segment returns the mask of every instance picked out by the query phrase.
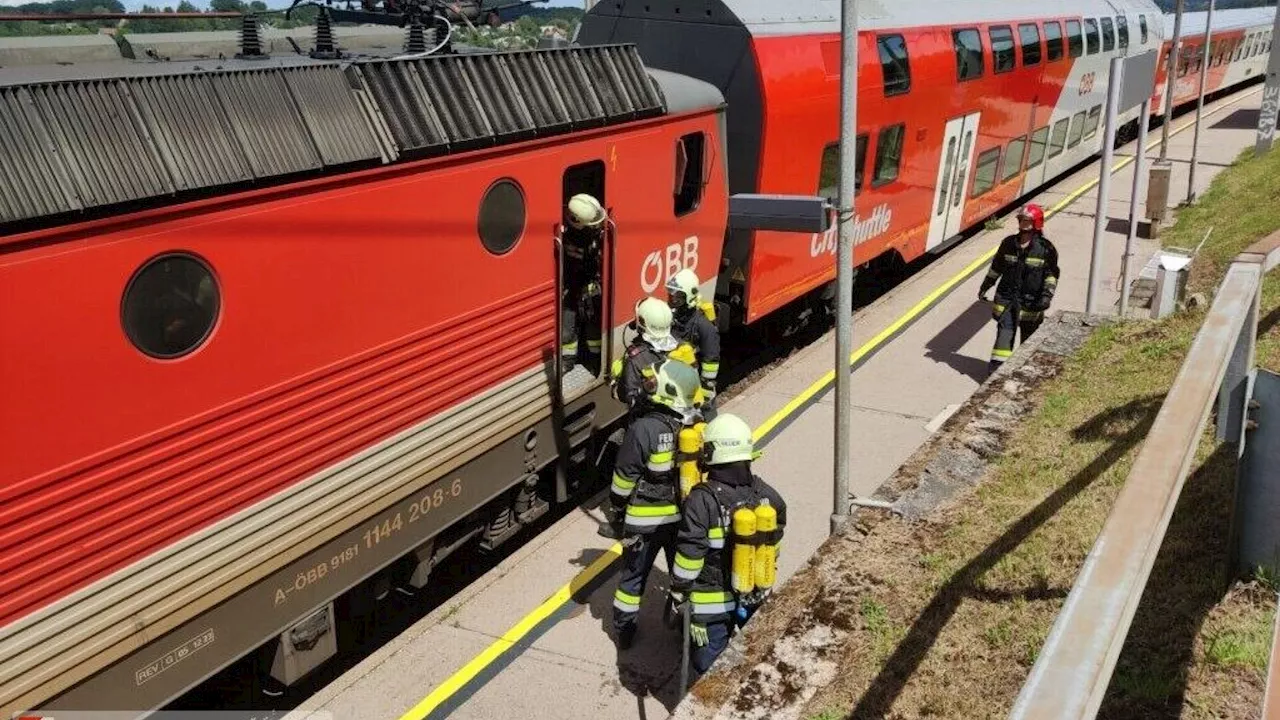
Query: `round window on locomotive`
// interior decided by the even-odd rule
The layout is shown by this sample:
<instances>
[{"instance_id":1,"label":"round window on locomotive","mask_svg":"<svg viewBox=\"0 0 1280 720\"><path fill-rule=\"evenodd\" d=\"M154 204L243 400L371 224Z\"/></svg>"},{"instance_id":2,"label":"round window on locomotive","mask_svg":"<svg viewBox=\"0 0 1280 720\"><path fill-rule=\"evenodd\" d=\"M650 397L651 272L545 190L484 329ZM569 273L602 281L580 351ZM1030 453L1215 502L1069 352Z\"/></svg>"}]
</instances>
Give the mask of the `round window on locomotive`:
<instances>
[{"instance_id":1,"label":"round window on locomotive","mask_svg":"<svg viewBox=\"0 0 1280 720\"><path fill-rule=\"evenodd\" d=\"M526 205L523 191L515 181L503 178L488 188L480 205L478 217L478 232L482 243L487 250L496 255L502 255L510 251L522 236L526 221Z\"/></svg>"},{"instance_id":2,"label":"round window on locomotive","mask_svg":"<svg viewBox=\"0 0 1280 720\"><path fill-rule=\"evenodd\" d=\"M177 358L193 351L210 336L220 309L220 292L211 269L201 260L186 254L175 253L158 256L150 260L137 271L126 288L122 306L122 323L127 336L136 348L149 356L165 359Z\"/></svg>"}]
</instances>

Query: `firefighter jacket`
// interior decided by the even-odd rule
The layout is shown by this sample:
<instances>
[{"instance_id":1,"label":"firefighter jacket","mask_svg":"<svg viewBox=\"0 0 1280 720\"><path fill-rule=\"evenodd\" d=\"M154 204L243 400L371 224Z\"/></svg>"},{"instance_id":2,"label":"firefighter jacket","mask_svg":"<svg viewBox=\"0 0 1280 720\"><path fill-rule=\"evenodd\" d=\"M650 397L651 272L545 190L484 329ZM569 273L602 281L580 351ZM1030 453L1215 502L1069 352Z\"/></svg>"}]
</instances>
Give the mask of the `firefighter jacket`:
<instances>
[{"instance_id":1,"label":"firefighter jacket","mask_svg":"<svg viewBox=\"0 0 1280 720\"><path fill-rule=\"evenodd\" d=\"M678 534L671 589L686 594L691 605L693 623L704 624L732 618L738 606L731 579L732 512L742 504L753 508L764 497L777 511L777 529L772 539L775 549L780 543L786 522L786 505L779 493L770 485L751 472L748 461L710 467L706 481L695 485L684 502L683 517Z\"/></svg>"},{"instance_id":2,"label":"firefighter jacket","mask_svg":"<svg viewBox=\"0 0 1280 720\"><path fill-rule=\"evenodd\" d=\"M627 348L623 358L614 361L611 368L611 379L614 385L613 392L615 398L629 407L634 413L638 408L638 404L650 395L651 391L645 388L646 381L651 383L656 381L657 368L666 360L666 355L654 349L644 340L637 338Z\"/></svg>"},{"instance_id":3,"label":"firefighter jacket","mask_svg":"<svg viewBox=\"0 0 1280 720\"><path fill-rule=\"evenodd\" d=\"M1017 234L1004 238L981 285L981 292L984 293L999 280L996 290L997 304L1006 306L1015 302L1024 311L1042 312L1048 309L1052 301L1060 273L1056 247L1042 234L1038 234L1025 248L1020 247Z\"/></svg>"},{"instance_id":4,"label":"firefighter jacket","mask_svg":"<svg viewBox=\"0 0 1280 720\"><path fill-rule=\"evenodd\" d=\"M600 254L600 231L587 228L582 229L567 227L562 235L565 260L564 274L566 287L580 287L597 280L601 263Z\"/></svg>"},{"instance_id":5,"label":"firefighter jacket","mask_svg":"<svg viewBox=\"0 0 1280 720\"><path fill-rule=\"evenodd\" d=\"M660 526L678 523L680 519L678 500L679 481L675 460L677 434L684 423L682 418L673 411L656 405L650 407L629 426L616 457L611 487L611 501L615 509L625 505L624 534L649 534Z\"/></svg>"},{"instance_id":6,"label":"firefighter jacket","mask_svg":"<svg viewBox=\"0 0 1280 720\"><path fill-rule=\"evenodd\" d=\"M708 316L698 308L686 307L674 317L672 333L679 340L692 346L695 352L705 397L709 399L714 397L720 361L720 339L718 329Z\"/></svg>"}]
</instances>

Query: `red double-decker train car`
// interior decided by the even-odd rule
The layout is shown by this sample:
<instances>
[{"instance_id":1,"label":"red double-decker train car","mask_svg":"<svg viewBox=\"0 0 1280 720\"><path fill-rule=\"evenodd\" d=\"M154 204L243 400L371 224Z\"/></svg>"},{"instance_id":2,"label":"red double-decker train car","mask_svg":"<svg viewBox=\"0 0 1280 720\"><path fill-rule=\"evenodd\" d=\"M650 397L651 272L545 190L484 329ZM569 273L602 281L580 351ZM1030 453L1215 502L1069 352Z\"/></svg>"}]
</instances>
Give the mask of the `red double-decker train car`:
<instances>
[{"instance_id":1,"label":"red double-decker train car","mask_svg":"<svg viewBox=\"0 0 1280 720\"><path fill-rule=\"evenodd\" d=\"M603 261L605 362L621 355L634 304L682 267L695 268L729 328L826 309L834 273L835 236L730 229L730 193L834 194L838 176L839 3L823 0L771 4L755 0L604 0L583 21L578 46L552 50L323 61L297 57L0 69L0 342L0 635L0 709L155 709L250 652L267 659L263 671L291 684L332 654L343 628L335 598L423 587L434 564L467 541L494 548L571 494L575 464L622 414L598 368L558 366L560 263L555 241L566 200L579 191L597 195L614 218ZM919 1L861 4L857 264L940 251L992 213L1100 151L1107 62L1116 54L1166 48L1172 20L1147 1ZM1211 53L1202 53L1204 15L1188 14L1174 102L1194 101L1200 64L1208 62L1210 91L1238 85L1263 73L1274 8L1217 12ZM1164 72L1152 92L1159 112Z\"/></svg>"}]
</instances>

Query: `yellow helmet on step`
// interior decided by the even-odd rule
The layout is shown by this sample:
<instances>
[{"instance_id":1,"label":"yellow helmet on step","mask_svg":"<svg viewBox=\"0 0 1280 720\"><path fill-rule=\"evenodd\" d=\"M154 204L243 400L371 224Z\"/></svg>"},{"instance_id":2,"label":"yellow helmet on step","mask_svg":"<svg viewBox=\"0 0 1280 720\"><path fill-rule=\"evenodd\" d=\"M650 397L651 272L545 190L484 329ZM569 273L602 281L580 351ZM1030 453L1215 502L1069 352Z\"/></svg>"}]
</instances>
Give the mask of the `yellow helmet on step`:
<instances>
[{"instance_id":1,"label":"yellow helmet on step","mask_svg":"<svg viewBox=\"0 0 1280 720\"><path fill-rule=\"evenodd\" d=\"M753 459L753 443L752 430L746 422L736 415L725 413L721 413L708 423L703 431L702 462L707 466L724 464L740 461L749 461Z\"/></svg>"},{"instance_id":2,"label":"yellow helmet on step","mask_svg":"<svg viewBox=\"0 0 1280 720\"><path fill-rule=\"evenodd\" d=\"M569 224L577 229L597 227L605 221L606 213L603 207L597 199L590 194L580 193L571 197L567 205Z\"/></svg>"}]
</instances>

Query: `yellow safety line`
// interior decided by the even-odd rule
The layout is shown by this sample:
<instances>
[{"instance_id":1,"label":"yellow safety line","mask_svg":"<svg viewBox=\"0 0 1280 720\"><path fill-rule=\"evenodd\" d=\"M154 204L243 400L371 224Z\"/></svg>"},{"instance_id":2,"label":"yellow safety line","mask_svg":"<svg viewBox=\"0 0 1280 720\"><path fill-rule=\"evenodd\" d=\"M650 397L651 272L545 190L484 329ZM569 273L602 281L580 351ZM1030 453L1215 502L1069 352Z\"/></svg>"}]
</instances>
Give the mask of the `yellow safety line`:
<instances>
[{"instance_id":1,"label":"yellow safety line","mask_svg":"<svg viewBox=\"0 0 1280 720\"><path fill-rule=\"evenodd\" d=\"M621 544L615 543L597 559L530 613L522 619L402 716L399 720L422 720L560 607L570 600L574 594L606 569L622 552ZM873 350L914 319L940 297L952 289L995 255L998 247L985 253L932 292L889 326L855 351L850 358L850 365ZM783 421L834 380L836 374L832 369L756 428L752 439L758 440L774 427ZM1046 212L1046 218L1056 214L1099 183L1096 177L1070 194ZM1208 116L1260 92L1260 88L1231 100L1203 114ZM1130 155L1112 166L1112 173L1117 172L1136 159ZM1193 126L1193 120L1169 132L1171 137ZM1148 144L1148 151L1157 146L1160 140Z\"/></svg>"}]
</instances>

